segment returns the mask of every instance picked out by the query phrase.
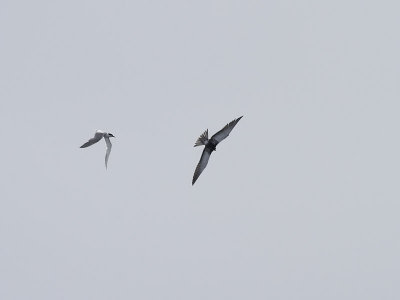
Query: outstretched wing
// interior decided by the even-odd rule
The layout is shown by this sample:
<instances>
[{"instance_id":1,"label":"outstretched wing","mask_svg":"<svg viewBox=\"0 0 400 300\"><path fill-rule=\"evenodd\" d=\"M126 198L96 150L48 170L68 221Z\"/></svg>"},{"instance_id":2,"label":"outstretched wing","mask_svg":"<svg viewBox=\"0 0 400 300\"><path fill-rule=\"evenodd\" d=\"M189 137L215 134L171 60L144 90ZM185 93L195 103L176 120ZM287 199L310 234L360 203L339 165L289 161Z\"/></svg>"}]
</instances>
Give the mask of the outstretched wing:
<instances>
[{"instance_id":1,"label":"outstretched wing","mask_svg":"<svg viewBox=\"0 0 400 300\"><path fill-rule=\"evenodd\" d=\"M94 144L98 142L103 136L103 132L97 131L96 132L93 138L89 139L89 141L83 144L80 148L85 148Z\"/></svg>"},{"instance_id":2,"label":"outstretched wing","mask_svg":"<svg viewBox=\"0 0 400 300\"><path fill-rule=\"evenodd\" d=\"M212 136L211 139L212 139L218 142L218 143L225 139L225 138L229 136L229 135L232 130L240 120L243 116L240 117L234 120L229 123L222 129Z\"/></svg>"},{"instance_id":3,"label":"outstretched wing","mask_svg":"<svg viewBox=\"0 0 400 300\"><path fill-rule=\"evenodd\" d=\"M112 146L110 139L108 136L104 136L107 147L105 158L105 165L107 169L107 167L108 161Z\"/></svg>"},{"instance_id":4,"label":"outstretched wing","mask_svg":"<svg viewBox=\"0 0 400 300\"><path fill-rule=\"evenodd\" d=\"M212 151L209 148L205 147L203 151L202 155L198 164L195 170L192 182L192 186L194 184L200 175L206 167Z\"/></svg>"}]
</instances>

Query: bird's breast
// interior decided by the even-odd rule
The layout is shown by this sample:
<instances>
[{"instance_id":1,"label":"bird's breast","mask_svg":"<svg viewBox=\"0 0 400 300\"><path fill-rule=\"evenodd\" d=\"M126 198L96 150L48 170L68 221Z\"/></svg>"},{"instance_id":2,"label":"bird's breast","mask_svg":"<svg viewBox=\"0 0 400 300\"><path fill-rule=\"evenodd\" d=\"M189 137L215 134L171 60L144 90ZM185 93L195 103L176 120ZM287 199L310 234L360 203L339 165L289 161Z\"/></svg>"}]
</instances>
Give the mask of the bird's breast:
<instances>
[{"instance_id":1,"label":"bird's breast","mask_svg":"<svg viewBox=\"0 0 400 300\"><path fill-rule=\"evenodd\" d=\"M209 140L206 146L208 148L212 151L216 151L216 149L217 143L213 140Z\"/></svg>"}]
</instances>

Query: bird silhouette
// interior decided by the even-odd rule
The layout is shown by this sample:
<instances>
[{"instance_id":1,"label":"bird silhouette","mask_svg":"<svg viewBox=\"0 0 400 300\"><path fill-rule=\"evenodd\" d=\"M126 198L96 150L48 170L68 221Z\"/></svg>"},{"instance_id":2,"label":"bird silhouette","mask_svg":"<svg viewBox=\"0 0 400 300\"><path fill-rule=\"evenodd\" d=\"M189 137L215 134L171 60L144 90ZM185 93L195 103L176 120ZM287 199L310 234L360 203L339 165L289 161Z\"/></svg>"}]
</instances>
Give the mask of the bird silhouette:
<instances>
[{"instance_id":1,"label":"bird silhouette","mask_svg":"<svg viewBox=\"0 0 400 300\"><path fill-rule=\"evenodd\" d=\"M88 142L84 143L80 148L85 148L90 146L96 143L102 139L104 136L104 139L106 143L107 148L105 158L105 165L107 169L107 167L108 161L112 146L110 139L110 137L115 137L113 134L104 132L100 130L97 130L93 138L89 139Z\"/></svg>"},{"instance_id":2,"label":"bird silhouette","mask_svg":"<svg viewBox=\"0 0 400 300\"><path fill-rule=\"evenodd\" d=\"M227 124L226 126L212 136L211 139L208 139L208 129L198 138L194 146L194 147L203 145L205 146L203 151L199 162L195 170L192 181L192 186L194 184L207 165L212 152L216 150L216 146L223 140L228 137L230 133L243 116L242 116Z\"/></svg>"}]
</instances>

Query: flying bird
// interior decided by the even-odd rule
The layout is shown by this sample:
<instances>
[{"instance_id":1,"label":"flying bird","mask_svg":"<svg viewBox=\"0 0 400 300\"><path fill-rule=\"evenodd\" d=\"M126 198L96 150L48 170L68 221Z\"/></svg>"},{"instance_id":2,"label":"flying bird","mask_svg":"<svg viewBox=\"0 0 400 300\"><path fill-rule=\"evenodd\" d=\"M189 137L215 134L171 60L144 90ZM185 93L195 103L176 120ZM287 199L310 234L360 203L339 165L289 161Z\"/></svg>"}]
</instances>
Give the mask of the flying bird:
<instances>
[{"instance_id":1,"label":"flying bird","mask_svg":"<svg viewBox=\"0 0 400 300\"><path fill-rule=\"evenodd\" d=\"M89 139L89 141L83 144L80 148L85 148L90 146L96 143L102 139L104 136L104 139L106 143L107 148L105 158L105 165L107 169L107 165L108 161L112 146L110 139L110 137L115 137L113 134L101 131L102 130L97 130L93 138Z\"/></svg>"},{"instance_id":2,"label":"flying bird","mask_svg":"<svg viewBox=\"0 0 400 300\"><path fill-rule=\"evenodd\" d=\"M194 147L203 145L205 146L202 155L198 164L195 170L192 181L192 186L194 184L207 165L212 152L216 150L216 146L229 135L232 130L240 120L244 116L242 116L227 124L224 128L219 131L212 136L211 139L208 139L208 129L198 138L194 146Z\"/></svg>"}]
</instances>

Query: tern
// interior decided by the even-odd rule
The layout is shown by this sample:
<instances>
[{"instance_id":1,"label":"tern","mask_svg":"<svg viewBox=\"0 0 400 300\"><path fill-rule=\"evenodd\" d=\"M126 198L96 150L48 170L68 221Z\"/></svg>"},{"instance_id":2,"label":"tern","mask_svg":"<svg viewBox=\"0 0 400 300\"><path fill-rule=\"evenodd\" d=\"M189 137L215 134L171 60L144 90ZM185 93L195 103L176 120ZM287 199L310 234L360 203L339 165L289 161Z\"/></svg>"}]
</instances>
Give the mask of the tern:
<instances>
[{"instance_id":1,"label":"tern","mask_svg":"<svg viewBox=\"0 0 400 300\"><path fill-rule=\"evenodd\" d=\"M112 146L110 139L110 137L115 137L113 134L101 131L102 130L97 130L93 138L89 139L88 142L84 143L80 148L85 148L90 146L96 143L102 139L104 136L104 139L106 143L107 148L105 158L105 165L107 169L107 165L108 161Z\"/></svg>"},{"instance_id":2,"label":"tern","mask_svg":"<svg viewBox=\"0 0 400 300\"><path fill-rule=\"evenodd\" d=\"M222 129L216 133L208 140L208 129L198 138L194 146L194 147L203 145L205 146L203 151L199 162L195 170L192 181L192 186L194 184L207 165L212 152L216 150L216 146L223 140L228 137L230 133L243 116L235 119L229 123Z\"/></svg>"}]
</instances>

